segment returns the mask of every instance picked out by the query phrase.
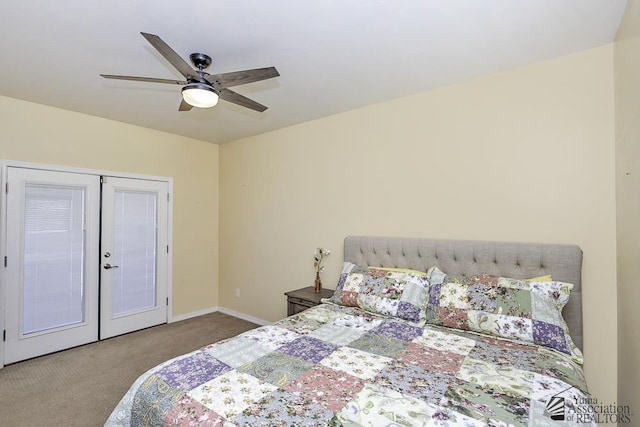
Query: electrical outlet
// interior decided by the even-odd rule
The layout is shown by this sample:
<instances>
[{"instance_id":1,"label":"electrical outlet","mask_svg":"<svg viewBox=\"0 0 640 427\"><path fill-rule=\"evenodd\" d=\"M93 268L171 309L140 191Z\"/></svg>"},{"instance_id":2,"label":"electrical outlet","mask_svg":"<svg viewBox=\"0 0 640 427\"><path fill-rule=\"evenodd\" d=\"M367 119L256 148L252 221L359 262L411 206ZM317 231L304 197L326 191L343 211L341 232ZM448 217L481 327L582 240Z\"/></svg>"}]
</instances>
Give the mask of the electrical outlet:
<instances>
[{"instance_id":1,"label":"electrical outlet","mask_svg":"<svg viewBox=\"0 0 640 427\"><path fill-rule=\"evenodd\" d=\"M235 293L235 295L238 299L240 296L240 288L236 288Z\"/></svg>"}]
</instances>

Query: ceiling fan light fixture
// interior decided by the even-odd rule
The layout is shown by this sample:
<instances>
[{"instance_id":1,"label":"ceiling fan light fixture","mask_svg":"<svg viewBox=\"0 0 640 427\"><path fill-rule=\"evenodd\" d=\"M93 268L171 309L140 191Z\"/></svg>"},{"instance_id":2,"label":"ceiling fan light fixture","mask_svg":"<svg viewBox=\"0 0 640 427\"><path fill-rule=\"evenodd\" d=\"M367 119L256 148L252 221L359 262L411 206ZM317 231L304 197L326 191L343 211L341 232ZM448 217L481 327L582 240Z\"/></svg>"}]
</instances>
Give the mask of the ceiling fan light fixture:
<instances>
[{"instance_id":1,"label":"ceiling fan light fixture","mask_svg":"<svg viewBox=\"0 0 640 427\"><path fill-rule=\"evenodd\" d=\"M189 83L182 88L182 94L184 101L194 107L201 108L210 108L214 106L218 103L219 97L215 90L209 85L202 83Z\"/></svg>"}]
</instances>

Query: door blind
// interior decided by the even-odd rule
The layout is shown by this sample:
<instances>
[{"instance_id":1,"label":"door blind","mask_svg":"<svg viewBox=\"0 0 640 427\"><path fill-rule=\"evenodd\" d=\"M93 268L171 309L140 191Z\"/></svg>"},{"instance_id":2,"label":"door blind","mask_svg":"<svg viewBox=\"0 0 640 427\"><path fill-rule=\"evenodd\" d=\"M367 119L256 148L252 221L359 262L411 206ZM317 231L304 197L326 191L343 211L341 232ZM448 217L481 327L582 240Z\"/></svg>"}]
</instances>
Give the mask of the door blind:
<instances>
[{"instance_id":1,"label":"door blind","mask_svg":"<svg viewBox=\"0 0 640 427\"><path fill-rule=\"evenodd\" d=\"M23 335L54 328L84 322L84 264L85 242L84 219L85 189L79 188L27 184L25 188L23 266L24 288Z\"/></svg>"}]
</instances>

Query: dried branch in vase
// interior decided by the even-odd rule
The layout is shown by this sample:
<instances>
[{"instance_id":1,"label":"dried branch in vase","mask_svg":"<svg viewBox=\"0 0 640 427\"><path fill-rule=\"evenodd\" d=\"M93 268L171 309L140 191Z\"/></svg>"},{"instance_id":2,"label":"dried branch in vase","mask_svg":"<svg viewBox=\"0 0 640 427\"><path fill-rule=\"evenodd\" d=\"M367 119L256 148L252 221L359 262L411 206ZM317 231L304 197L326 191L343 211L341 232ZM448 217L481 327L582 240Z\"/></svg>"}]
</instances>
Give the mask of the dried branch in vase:
<instances>
[{"instance_id":1,"label":"dried branch in vase","mask_svg":"<svg viewBox=\"0 0 640 427\"><path fill-rule=\"evenodd\" d=\"M322 284L320 274L326 268L322 264L323 259L330 254L330 250L322 248L323 247L318 247L314 253L314 268L316 269L315 286L315 292L320 293L322 289Z\"/></svg>"}]
</instances>

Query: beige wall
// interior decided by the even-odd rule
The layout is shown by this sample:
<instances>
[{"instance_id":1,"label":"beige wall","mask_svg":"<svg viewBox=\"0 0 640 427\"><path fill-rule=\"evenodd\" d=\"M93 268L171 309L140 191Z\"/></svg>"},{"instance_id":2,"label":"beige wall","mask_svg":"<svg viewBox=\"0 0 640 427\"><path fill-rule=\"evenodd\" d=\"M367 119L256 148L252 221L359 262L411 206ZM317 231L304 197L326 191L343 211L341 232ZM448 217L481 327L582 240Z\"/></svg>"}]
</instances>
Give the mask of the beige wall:
<instances>
[{"instance_id":1,"label":"beige wall","mask_svg":"<svg viewBox=\"0 0 640 427\"><path fill-rule=\"evenodd\" d=\"M177 316L218 305L218 163L219 147L213 144L117 122L0 96L0 159L32 162L131 173L172 177L174 181L173 264L173 314Z\"/></svg>"},{"instance_id":2,"label":"beige wall","mask_svg":"<svg viewBox=\"0 0 640 427\"><path fill-rule=\"evenodd\" d=\"M640 370L637 365L640 358L640 335L638 331L640 324L640 262L640 75L640 0L629 0L615 45L616 149L617 208L618 264L618 359L619 366L618 399L621 404L627 404L636 415L633 419L640 419Z\"/></svg>"},{"instance_id":3,"label":"beige wall","mask_svg":"<svg viewBox=\"0 0 640 427\"><path fill-rule=\"evenodd\" d=\"M614 148L613 45L604 47L353 111L222 145L220 149L221 198L220 231L220 305L272 322L286 315L284 291L313 284L312 254L317 244L333 250L323 276L326 287L334 288L341 262L343 237L352 234L571 243L579 244L584 252L585 369L592 393L603 401L615 402L617 385L615 175ZM236 288L241 289L241 298L233 296Z\"/></svg>"}]
</instances>

